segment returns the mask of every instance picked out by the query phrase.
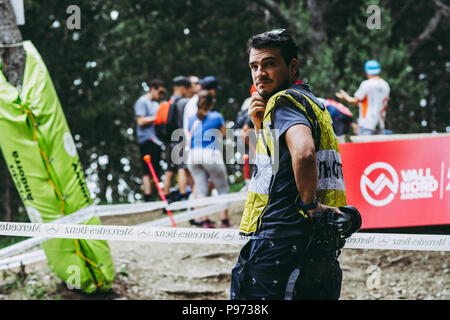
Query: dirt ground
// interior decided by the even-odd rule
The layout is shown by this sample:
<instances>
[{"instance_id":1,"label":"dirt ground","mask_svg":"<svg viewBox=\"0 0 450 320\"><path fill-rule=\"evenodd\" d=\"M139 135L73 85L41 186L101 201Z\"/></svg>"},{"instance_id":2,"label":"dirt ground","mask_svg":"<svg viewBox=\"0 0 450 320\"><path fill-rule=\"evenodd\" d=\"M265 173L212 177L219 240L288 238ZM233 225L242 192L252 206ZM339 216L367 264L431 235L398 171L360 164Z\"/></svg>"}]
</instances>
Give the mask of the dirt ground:
<instances>
[{"instance_id":1,"label":"dirt ground","mask_svg":"<svg viewBox=\"0 0 450 320\"><path fill-rule=\"evenodd\" d=\"M211 245L127 242L113 241L110 245L116 269L116 277L110 293L98 295L85 295L68 289L64 283L51 273L45 261L26 266L24 270L16 269L0 272L0 300L48 299L79 300L91 299L148 300L182 300L191 299L214 300L229 300L230 272L237 259L240 247L236 245ZM343 249L339 259L343 270L341 300L394 300L398 299L419 300L450 300L450 252L366 250L360 249ZM152 213L111 217L102 217L102 223L109 225L133 225L162 217L162 213ZM233 229L238 227L243 203L234 203L230 209L230 216ZM218 213L210 217L218 222ZM188 227L188 223L179 223L180 227Z\"/></svg>"}]
</instances>

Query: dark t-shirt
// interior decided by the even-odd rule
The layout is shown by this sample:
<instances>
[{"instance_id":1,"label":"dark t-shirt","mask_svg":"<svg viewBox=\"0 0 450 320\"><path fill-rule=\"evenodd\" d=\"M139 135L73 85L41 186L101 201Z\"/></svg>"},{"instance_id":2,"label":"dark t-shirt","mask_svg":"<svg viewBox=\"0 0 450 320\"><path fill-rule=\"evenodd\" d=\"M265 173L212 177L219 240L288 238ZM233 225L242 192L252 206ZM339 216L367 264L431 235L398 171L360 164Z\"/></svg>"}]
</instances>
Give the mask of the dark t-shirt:
<instances>
[{"instance_id":1,"label":"dark t-shirt","mask_svg":"<svg viewBox=\"0 0 450 320\"><path fill-rule=\"evenodd\" d=\"M181 98L176 102L177 120L177 127L179 128L183 128L183 121L184 109L186 105L189 100L189 98Z\"/></svg>"},{"instance_id":2,"label":"dark t-shirt","mask_svg":"<svg viewBox=\"0 0 450 320\"><path fill-rule=\"evenodd\" d=\"M312 128L304 113L299 108L286 98L281 97L277 101L272 116L275 132L274 140L279 142L279 157L278 170L275 174L269 196L269 201L263 213L260 227L251 238L260 239L281 238L300 235L309 232L310 228L309 220L305 219L297 210L297 206L295 202L298 192L292 167L291 156L287 147L285 139L285 133L291 127L298 124L305 125Z\"/></svg>"}]
</instances>

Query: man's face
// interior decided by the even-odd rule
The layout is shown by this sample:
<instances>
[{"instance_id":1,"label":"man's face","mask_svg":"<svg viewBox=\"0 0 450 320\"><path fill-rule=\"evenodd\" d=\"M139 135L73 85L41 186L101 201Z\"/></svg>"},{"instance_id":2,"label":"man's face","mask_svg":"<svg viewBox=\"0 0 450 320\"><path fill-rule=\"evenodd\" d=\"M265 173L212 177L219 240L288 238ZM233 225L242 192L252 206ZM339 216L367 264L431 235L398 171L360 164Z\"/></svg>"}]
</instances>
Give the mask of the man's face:
<instances>
[{"instance_id":1,"label":"man's face","mask_svg":"<svg viewBox=\"0 0 450 320\"><path fill-rule=\"evenodd\" d=\"M201 90L201 86L200 81L198 77L192 76L191 78L190 76L191 85L192 95L196 94Z\"/></svg>"},{"instance_id":2,"label":"man's face","mask_svg":"<svg viewBox=\"0 0 450 320\"><path fill-rule=\"evenodd\" d=\"M160 86L157 88L151 88L152 97L154 100L158 100L158 101L163 99L166 93L166 90L164 86Z\"/></svg>"},{"instance_id":3,"label":"man's face","mask_svg":"<svg viewBox=\"0 0 450 320\"><path fill-rule=\"evenodd\" d=\"M253 82L261 96L266 99L268 99L274 94L279 91L287 88L294 79L293 67L294 69L296 67L291 65L297 59L293 59L288 67L285 62L281 53L281 48L267 48L259 49L251 48L249 56L249 64L251 71Z\"/></svg>"}]
</instances>

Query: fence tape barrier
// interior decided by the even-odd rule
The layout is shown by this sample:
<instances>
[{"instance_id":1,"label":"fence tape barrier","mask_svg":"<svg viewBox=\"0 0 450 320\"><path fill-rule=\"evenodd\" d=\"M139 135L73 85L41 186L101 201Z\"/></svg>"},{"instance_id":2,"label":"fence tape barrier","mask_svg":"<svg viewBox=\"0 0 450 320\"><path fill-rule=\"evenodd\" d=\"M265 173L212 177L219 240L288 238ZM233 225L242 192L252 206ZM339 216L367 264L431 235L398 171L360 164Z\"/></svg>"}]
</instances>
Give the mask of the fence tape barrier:
<instances>
[{"instance_id":1,"label":"fence tape barrier","mask_svg":"<svg viewBox=\"0 0 450 320\"><path fill-rule=\"evenodd\" d=\"M231 202L242 201L246 200L247 194L246 192L236 192L233 193L196 199L171 203L168 207L171 210L175 210L184 209L192 207L196 207L200 206L211 205L211 203L217 204L222 203Z\"/></svg>"},{"instance_id":2,"label":"fence tape barrier","mask_svg":"<svg viewBox=\"0 0 450 320\"><path fill-rule=\"evenodd\" d=\"M86 239L92 239L112 241L129 241L162 242L194 243L213 244L244 244L249 238L240 236L237 229L213 229L191 228L158 227L138 226L119 226L97 225L56 224L50 223L43 224L39 223L30 223L0 222L0 235L17 236L27 236L49 238Z\"/></svg>"},{"instance_id":3,"label":"fence tape barrier","mask_svg":"<svg viewBox=\"0 0 450 320\"><path fill-rule=\"evenodd\" d=\"M0 271L9 269L20 266L21 265L26 265L31 264L37 262L46 260L46 256L44 250L37 250L32 252L31 252L0 260Z\"/></svg>"},{"instance_id":4,"label":"fence tape barrier","mask_svg":"<svg viewBox=\"0 0 450 320\"><path fill-rule=\"evenodd\" d=\"M369 249L392 250L406 250L429 251L450 251L450 235L444 235L412 234L407 234L363 233L359 232L354 234L346 240L346 244L343 248L360 249Z\"/></svg>"},{"instance_id":5,"label":"fence tape barrier","mask_svg":"<svg viewBox=\"0 0 450 320\"><path fill-rule=\"evenodd\" d=\"M91 239L114 241L172 242L183 243L222 244L245 244L250 238L239 235L238 229L220 229L182 228L143 226L125 226L58 224L48 223L44 224L37 223L0 222L0 235L19 236L26 236L48 238ZM399 234L365 233L356 233L347 239L345 248L362 249L411 250L438 251L450 251L450 235Z\"/></svg>"},{"instance_id":6,"label":"fence tape barrier","mask_svg":"<svg viewBox=\"0 0 450 320\"><path fill-rule=\"evenodd\" d=\"M218 204L220 205L215 205L194 210L186 211L185 212L176 214L173 216L176 223L183 222L193 219L197 217L209 215L220 211L228 208L226 204ZM165 217L160 219L144 223L139 225L140 226L171 226L171 221L169 217Z\"/></svg>"},{"instance_id":7,"label":"fence tape barrier","mask_svg":"<svg viewBox=\"0 0 450 320\"><path fill-rule=\"evenodd\" d=\"M224 244L241 245L245 244L250 238L239 235L238 229L215 229L158 227L144 227L140 226L132 227L125 226L85 225L58 225L21 223L13 227L12 223L0 223L0 234L17 235L23 235L22 230L28 230L26 235L46 234L46 238L57 237L113 240L180 243ZM344 249L364 249L397 250L440 251L450 251L450 235L397 234L365 233L354 233L346 242ZM4 270L45 260L46 258L42 249L0 260L0 270Z\"/></svg>"},{"instance_id":8,"label":"fence tape barrier","mask_svg":"<svg viewBox=\"0 0 450 320\"><path fill-rule=\"evenodd\" d=\"M226 204L222 204L203 208L175 214L174 219L177 223L187 221L194 218L211 214L226 209ZM33 247L49 239L36 237L34 238L25 240L13 245L7 247L0 250L0 258L17 254ZM96 207L86 207L88 208L76 215L72 215L53 221L52 224L77 224L88 219L95 214ZM169 217L165 217L138 225L140 226L170 226L171 222Z\"/></svg>"},{"instance_id":9,"label":"fence tape barrier","mask_svg":"<svg viewBox=\"0 0 450 320\"><path fill-rule=\"evenodd\" d=\"M163 201L132 204L104 205L91 205L69 215L53 221L54 224L77 224L87 220L95 216L99 216L103 217L107 216L124 215L149 212L167 207L173 210L187 209L204 205L217 204L225 204L229 202L241 201L246 199L246 192L237 192L224 195L214 196L198 199L175 202L168 205ZM47 240L46 238L32 238L7 247L0 250L0 258L17 254L33 247ZM217 212L227 208L223 206L209 209L203 208L195 210L189 210L185 212L175 214L174 218L176 222L181 222L201 216ZM160 226L168 226L171 224L168 217L152 221L143 225Z\"/></svg>"},{"instance_id":10,"label":"fence tape barrier","mask_svg":"<svg viewBox=\"0 0 450 320\"><path fill-rule=\"evenodd\" d=\"M88 220L95 215L95 206L91 205L80 210L75 213L56 220L52 221L53 224L77 224L82 222ZM11 245L0 250L0 257L10 256L24 251L33 247L47 240L47 238L37 238L28 239L15 244Z\"/></svg>"}]
</instances>

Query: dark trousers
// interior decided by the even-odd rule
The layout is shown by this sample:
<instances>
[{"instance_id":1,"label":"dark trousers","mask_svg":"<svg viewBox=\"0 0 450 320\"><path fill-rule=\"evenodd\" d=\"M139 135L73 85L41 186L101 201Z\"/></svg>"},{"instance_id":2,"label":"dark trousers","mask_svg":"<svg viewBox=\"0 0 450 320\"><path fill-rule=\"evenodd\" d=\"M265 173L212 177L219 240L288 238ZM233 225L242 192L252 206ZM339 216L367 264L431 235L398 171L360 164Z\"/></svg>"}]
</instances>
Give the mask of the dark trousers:
<instances>
[{"instance_id":1,"label":"dark trousers","mask_svg":"<svg viewBox=\"0 0 450 320\"><path fill-rule=\"evenodd\" d=\"M264 299L268 300L297 299L338 299L340 295L342 275L336 252L324 252L309 243L309 236L299 236L287 238L251 240L242 248L236 266L232 269L230 290L231 300L255 300Z\"/></svg>"},{"instance_id":2,"label":"dark trousers","mask_svg":"<svg viewBox=\"0 0 450 320\"><path fill-rule=\"evenodd\" d=\"M159 145L150 140L147 140L143 143L139 144L140 154L140 159L144 175L148 175L153 178L147 163L142 159L146 155L150 155L152 165L159 180L162 173L162 169L160 164L161 156L161 149Z\"/></svg>"}]
</instances>

